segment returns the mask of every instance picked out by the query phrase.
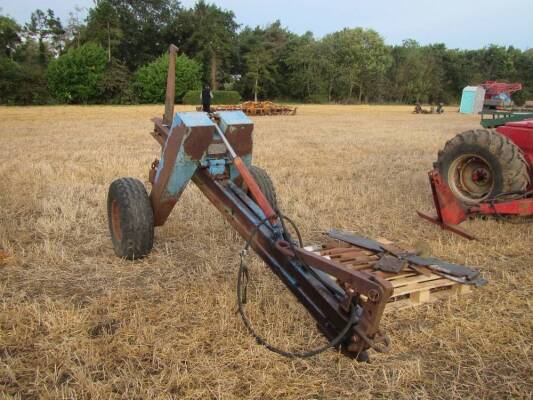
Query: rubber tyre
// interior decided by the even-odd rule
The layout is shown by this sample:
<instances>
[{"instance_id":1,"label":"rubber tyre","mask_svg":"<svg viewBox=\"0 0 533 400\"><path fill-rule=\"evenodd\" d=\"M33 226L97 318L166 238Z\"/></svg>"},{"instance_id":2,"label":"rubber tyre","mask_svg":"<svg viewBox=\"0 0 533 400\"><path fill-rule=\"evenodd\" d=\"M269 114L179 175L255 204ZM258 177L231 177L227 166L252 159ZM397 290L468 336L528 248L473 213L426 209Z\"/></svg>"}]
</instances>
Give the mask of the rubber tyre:
<instances>
[{"instance_id":1,"label":"rubber tyre","mask_svg":"<svg viewBox=\"0 0 533 400\"><path fill-rule=\"evenodd\" d=\"M259 167L255 166L250 166L250 172L252 176L253 176L262 192L270 203L274 210L278 211L278 207L277 196L274 185L270 177L267 172L263 169ZM293 241L292 236L289 232L285 232L285 239L294 243L295 246L299 245L297 241ZM250 196L250 192L246 194Z\"/></svg>"},{"instance_id":2,"label":"rubber tyre","mask_svg":"<svg viewBox=\"0 0 533 400\"><path fill-rule=\"evenodd\" d=\"M117 256L130 260L139 259L149 254L153 246L154 236L154 217L152 207L146 190L142 182L133 178L122 178L112 182L109 188L107 200L108 218L109 228L114 249Z\"/></svg>"},{"instance_id":3,"label":"rubber tyre","mask_svg":"<svg viewBox=\"0 0 533 400\"><path fill-rule=\"evenodd\" d=\"M478 129L463 132L447 142L445 146L438 154L438 158L435 166L445 181L449 184L450 188L460 202L468 206L479 203L502 193L525 190L529 183L528 167L521 149L505 136L491 130ZM466 155L472 155L484 160L492 172L492 186L486 195L481 198L470 197L461 192L449 182L450 168L459 159Z\"/></svg>"},{"instance_id":4,"label":"rubber tyre","mask_svg":"<svg viewBox=\"0 0 533 400\"><path fill-rule=\"evenodd\" d=\"M277 197L273 183L267 172L263 169L256 166L251 166L249 170L251 174L257 183L262 192L265 196L273 208L276 209L278 208Z\"/></svg>"}]
</instances>

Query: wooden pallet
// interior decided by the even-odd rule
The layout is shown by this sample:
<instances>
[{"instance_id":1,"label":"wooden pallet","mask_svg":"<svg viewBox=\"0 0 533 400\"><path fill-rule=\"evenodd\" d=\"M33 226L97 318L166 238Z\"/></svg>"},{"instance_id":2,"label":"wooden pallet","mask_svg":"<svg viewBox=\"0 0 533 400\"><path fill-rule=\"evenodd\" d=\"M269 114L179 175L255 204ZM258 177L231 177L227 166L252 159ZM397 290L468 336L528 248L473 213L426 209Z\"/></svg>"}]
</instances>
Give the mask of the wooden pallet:
<instances>
[{"instance_id":1,"label":"wooden pallet","mask_svg":"<svg viewBox=\"0 0 533 400\"><path fill-rule=\"evenodd\" d=\"M463 295L471 291L471 287L448 279L432 273L428 276L416 272L411 274L406 274L385 278L392 283L394 290L386 310L388 312L421 305L421 304L434 302L434 301L455 295Z\"/></svg>"},{"instance_id":2,"label":"wooden pallet","mask_svg":"<svg viewBox=\"0 0 533 400\"><path fill-rule=\"evenodd\" d=\"M337 241L331 241L321 246L314 246L305 248L322 256L340 263L352 269L365 271L389 281L393 285L394 290L385 311L387 313L436 301L444 298L466 294L471 291L471 287L433 273L429 268L406 264L398 274L374 270L373 265L381 259L378 253L352 245ZM391 248L402 251L402 248L387 240L381 238L379 242Z\"/></svg>"}]
</instances>

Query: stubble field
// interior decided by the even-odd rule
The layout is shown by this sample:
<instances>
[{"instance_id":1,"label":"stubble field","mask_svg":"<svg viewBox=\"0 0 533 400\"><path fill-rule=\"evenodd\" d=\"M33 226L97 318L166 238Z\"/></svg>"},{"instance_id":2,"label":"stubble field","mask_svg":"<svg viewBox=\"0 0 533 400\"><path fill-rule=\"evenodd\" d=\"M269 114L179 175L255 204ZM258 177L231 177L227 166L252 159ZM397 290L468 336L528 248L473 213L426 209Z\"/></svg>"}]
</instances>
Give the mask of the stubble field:
<instances>
[{"instance_id":1,"label":"stubble field","mask_svg":"<svg viewBox=\"0 0 533 400\"><path fill-rule=\"evenodd\" d=\"M306 243L318 243L324 230L337 227L372 237L383 237L413 245L421 239L429 245L432 255L479 268L490 283L467 296L386 315L382 323L394 345L389 355L373 354L371 364L359 364L332 350L308 360L286 360L258 346L246 332L236 312L235 289L238 255L243 242L195 187L189 185L166 225L157 229L154 252L143 261L129 262L115 258L107 229L106 198L108 185L117 177L130 176L146 181L150 164L159 154L159 145L150 137L151 117L161 115L163 106L107 107L72 107L0 108L0 397L10 399L190 399L279 399L389 398L394 399L474 399L531 398L533 391L531 352L533 329L531 309L533 224L514 225L478 220L465 222L463 227L481 238L473 243L439 230L417 218L415 210L431 211L431 196L426 174L446 140L461 131L478 127L478 116L463 116L450 109L443 115L412 115L408 106L300 106L296 116L255 117L254 163L268 170L276 187L281 208L300 225ZM312 322L268 271L257 268L256 305L250 309L259 329L275 343L288 349L323 344Z\"/></svg>"}]
</instances>

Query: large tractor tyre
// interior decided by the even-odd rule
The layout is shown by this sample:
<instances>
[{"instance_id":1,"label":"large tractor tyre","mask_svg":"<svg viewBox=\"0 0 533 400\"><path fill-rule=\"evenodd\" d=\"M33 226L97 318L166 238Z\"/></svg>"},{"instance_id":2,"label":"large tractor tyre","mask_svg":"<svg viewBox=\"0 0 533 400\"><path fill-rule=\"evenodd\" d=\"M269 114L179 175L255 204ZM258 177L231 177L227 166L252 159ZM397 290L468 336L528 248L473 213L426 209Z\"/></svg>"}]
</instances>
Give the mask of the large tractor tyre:
<instances>
[{"instance_id":1,"label":"large tractor tyre","mask_svg":"<svg viewBox=\"0 0 533 400\"><path fill-rule=\"evenodd\" d=\"M443 150L439 151L437 161L435 165L457 199L466 206L473 205L503 193L525 190L529 183L528 167L521 149L506 137L494 131L481 129L463 132L447 142Z\"/></svg>"},{"instance_id":2,"label":"large tractor tyre","mask_svg":"<svg viewBox=\"0 0 533 400\"><path fill-rule=\"evenodd\" d=\"M153 246L154 236L154 217L151 203L145 188L142 182L133 178L122 178L112 182L109 188L107 203L109 228L115 252L117 256L131 260L142 258L150 252Z\"/></svg>"},{"instance_id":3,"label":"large tractor tyre","mask_svg":"<svg viewBox=\"0 0 533 400\"><path fill-rule=\"evenodd\" d=\"M261 191L274 209L278 208L276 192L272 181L267 172L263 169L256 166L250 166L249 170L251 174L257 183ZM250 193L247 194L250 195Z\"/></svg>"}]
</instances>

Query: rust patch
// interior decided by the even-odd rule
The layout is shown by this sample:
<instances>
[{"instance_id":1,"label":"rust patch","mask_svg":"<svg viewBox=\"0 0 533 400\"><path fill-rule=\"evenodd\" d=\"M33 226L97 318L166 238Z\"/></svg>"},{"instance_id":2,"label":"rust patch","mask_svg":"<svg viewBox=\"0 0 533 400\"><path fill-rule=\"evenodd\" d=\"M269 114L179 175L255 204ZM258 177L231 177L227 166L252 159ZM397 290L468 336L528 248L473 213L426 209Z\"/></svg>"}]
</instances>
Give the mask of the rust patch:
<instances>
[{"instance_id":1,"label":"rust patch","mask_svg":"<svg viewBox=\"0 0 533 400\"><path fill-rule=\"evenodd\" d=\"M154 182L150 196L151 201L154 214L154 225L159 226L163 225L177 200L177 198L169 203L172 203L164 207L162 206L163 198L163 192L166 187L174 168L178 152L186 132L186 129L184 125L178 125L180 126L174 127L169 137L168 144L164 149L163 156L164 160L164 164L163 168L159 174L158 180Z\"/></svg>"},{"instance_id":2,"label":"rust patch","mask_svg":"<svg viewBox=\"0 0 533 400\"><path fill-rule=\"evenodd\" d=\"M154 122L154 130L151 134L158 143L162 146L163 146L167 139L169 134L169 129L163 124L163 120L160 118L152 118L152 122Z\"/></svg>"},{"instance_id":3,"label":"rust patch","mask_svg":"<svg viewBox=\"0 0 533 400\"><path fill-rule=\"evenodd\" d=\"M211 125L211 127L197 127L191 128L191 132L185 140L184 145L184 151L191 159L196 161L200 160L213 140L214 129Z\"/></svg>"},{"instance_id":4,"label":"rust patch","mask_svg":"<svg viewBox=\"0 0 533 400\"><path fill-rule=\"evenodd\" d=\"M226 137L235 151L238 156L243 156L252 153L253 143L252 133L253 129L253 125L232 125L225 133Z\"/></svg>"},{"instance_id":5,"label":"rust patch","mask_svg":"<svg viewBox=\"0 0 533 400\"><path fill-rule=\"evenodd\" d=\"M149 181L152 185L155 183L155 179L157 171L157 168L159 164L159 160L157 159L155 159L152 163L151 168L148 175L149 179Z\"/></svg>"}]
</instances>

